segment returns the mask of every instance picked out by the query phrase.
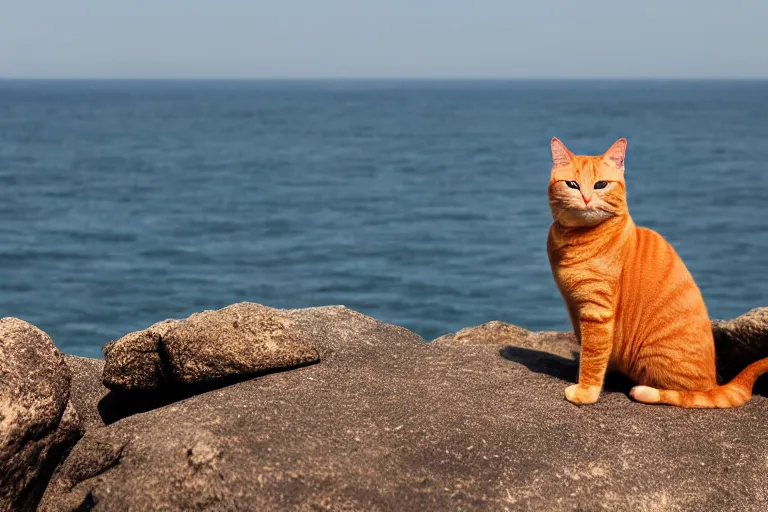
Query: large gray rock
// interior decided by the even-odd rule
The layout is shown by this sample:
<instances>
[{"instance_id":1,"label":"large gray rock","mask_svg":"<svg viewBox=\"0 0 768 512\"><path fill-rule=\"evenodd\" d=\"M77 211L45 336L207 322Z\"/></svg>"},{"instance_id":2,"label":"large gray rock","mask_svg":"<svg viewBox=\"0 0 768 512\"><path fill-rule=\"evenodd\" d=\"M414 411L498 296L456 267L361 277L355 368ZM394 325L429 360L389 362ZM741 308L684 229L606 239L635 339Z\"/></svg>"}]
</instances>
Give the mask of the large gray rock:
<instances>
[{"instance_id":1,"label":"large gray rock","mask_svg":"<svg viewBox=\"0 0 768 512\"><path fill-rule=\"evenodd\" d=\"M114 390L126 392L144 392L159 389L169 384L173 386L220 382L233 378L298 367L318 361L318 354L309 342L307 333L297 328L291 320L279 310L252 303L238 303L220 310L197 313L184 320L165 320L142 331L131 333L105 346L104 385Z\"/></svg>"},{"instance_id":2,"label":"large gray rock","mask_svg":"<svg viewBox=\"0 0 768 512\"><path fill-rule=\"evenodd\" d=\"M338 306L281 312L319 351L322 363L286 372L274 373L195 396L88 431L53 477L40 510L497 510L569 511L582 510L684 510L759 511L768 508L768 474L762 461L768 460L768 399L758 395L742 407L730 410L689 410L631 402L621 385L610 385L597 404L577 408L563 399L563 389L576 377L576 362L529 347L529 335L500 325L486 327L482 332L498 331L524 346L489 343L469 343L465 336L428 345L412 333Z\"/></svg>"},{"instance_id":3,"label":"large gray rock","mask_svg":"<svg viewBox=\"0 0 768 512\"><path fill-rule=\"evenodd\" d=\"M2 318L0 322L0 511L17 511L34 510L56 465L81 435L80 421L74 408L69 402L70 372L49 336L31 324L16 318Z\"/></svg>"}]
</instances>

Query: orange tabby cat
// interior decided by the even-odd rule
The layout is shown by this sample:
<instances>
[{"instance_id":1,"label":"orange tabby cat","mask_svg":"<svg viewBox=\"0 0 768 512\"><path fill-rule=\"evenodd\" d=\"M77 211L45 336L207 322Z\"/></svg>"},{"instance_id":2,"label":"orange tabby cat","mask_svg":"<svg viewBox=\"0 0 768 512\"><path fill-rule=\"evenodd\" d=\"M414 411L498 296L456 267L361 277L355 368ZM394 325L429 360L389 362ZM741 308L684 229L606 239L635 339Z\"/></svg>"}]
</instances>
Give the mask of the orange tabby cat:
<instances>
[{"instance_id":1,"label":"orange tabby cat","mask_svg":"<svg viewBox=\"0 0 768 512\"><path fill-rule=\"evenodd\" d=\"M581 348L578 383L565 389L566 398L577 405L597 402L609 363L639 384L632 389L631 396L640 402L669 404L684 407L723 408L741 405L750 399L755 380L768 369L768 358L750 365L728 384L718 386L716 380L714 343L709 316L699 289L679 256L664 238L652 230L635 226L627 210L624 174L624 162L627 140L620 139L602 156L573 155L556 137L551 143L553 165L548 191L554 221L550 229L547 247L554 278L563 296Z\"/></svg>"}]
</instances>

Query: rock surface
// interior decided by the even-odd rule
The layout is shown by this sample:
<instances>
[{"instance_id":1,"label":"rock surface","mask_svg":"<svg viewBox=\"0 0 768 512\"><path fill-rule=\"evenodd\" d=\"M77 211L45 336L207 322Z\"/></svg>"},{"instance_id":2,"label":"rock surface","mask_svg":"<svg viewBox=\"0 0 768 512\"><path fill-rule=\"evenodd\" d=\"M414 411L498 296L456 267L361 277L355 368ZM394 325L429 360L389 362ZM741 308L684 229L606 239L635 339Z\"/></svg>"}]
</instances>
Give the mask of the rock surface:
<instances>
[{"instance_id":1,"label":"rock surface","mask_svg":"<svg viewBox=\"0 0 768 512\"><path fill-rule=\"evenodd\" d=\"M81 436L80 421L74 407L69 403L70 371L49 336L24 320L3 317L0 321L0 511L18 511L33 510L42 494L49 477L63 456Z\"/></svg>"},{"instance_id":2,"label":"rock surface","mask_svg":"<svg viewBox=\"0 0 768 512\"><path fill-rule=\"evenodd\" d=\"M102 385L102 373L104 365L103 360L65 355L64 358L72 376L70 391L70 400L83 423L84 430L105 425L99 405L108 394L109 390Z\"/></svg>"},{"instance_id":3,"label":"rock surface","mask_svg":"<svg viewBox=\"0 0 768 512\"><path fill-rule=\"evenodd\" d=\"M296 327L289 318L278 310L253 303L239 303L220 310L197 313L184 320L168 320L156 324L142 331L131 333L105 346L104 384L111 389L124 392L146 392L169 386L188 385L224 381L233 377L240 377L297 367L316 362L319 354L308 342L306 333Z\"/></svg>"},{"instance_id":4,"label":"rock surface","mask_svg":"<svg viewBox=\"0 0 768 512\"><path fill-rule=\"evenodd\" d=\"M541 348L573 354L554 343L567 335L532 333L498 323L426 343L414 334L338 306L280 312L318 349L322 363L286 372L274 373L205 393L100 427L90 428L51 480L40 510L488 510L685 510L756 511L768 508L768 430L768 399L757 395L743 407L730 410L688 410L634 403L627 397L628 383L611 379L598 404L578 408L563 399L563 390L576 376L577 366L572 359L542 352ZM85 390L97 381L98 365L76 361L75 399L90 418L102 392Z\"/></svg>"}]
</instances>

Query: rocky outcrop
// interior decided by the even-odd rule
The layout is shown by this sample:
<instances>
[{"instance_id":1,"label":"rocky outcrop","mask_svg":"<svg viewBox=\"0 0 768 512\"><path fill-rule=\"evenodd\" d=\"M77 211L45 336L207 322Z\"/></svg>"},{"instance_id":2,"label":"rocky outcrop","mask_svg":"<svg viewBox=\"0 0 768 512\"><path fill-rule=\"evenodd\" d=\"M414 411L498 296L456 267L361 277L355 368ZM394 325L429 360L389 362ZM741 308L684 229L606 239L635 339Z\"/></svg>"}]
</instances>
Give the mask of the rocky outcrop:
<instances>
[{"instance_id":1,"label":"rocky outcrop","mask_svg":"<svg viewBox=\"0 0 768 512\"><path fill-rule=\"evenodd\" d=\"M69 400L70 386L70 371L49 336L29 323L15 318L2 318L0 322L0 511L17 511L34 510L56 465L81 435L80 420Z\"/></svg>"},{"instance_id":2,"label":"rocky outcrop","mask_svg":"<svg viewBox=\"0 0 768 512\"><path fill-rule=\"evenodd\" d=\"M225 381L229 378L251 376L267 372L298 367L318 361L318 354L309 342L307 334L295 326L289 318L278 310L251 303L239 303L220 310L197 313L184 320L165 320L142 331L131 333L105 346L104 385L114 390L124 392L146 392L169 386L180 386Z\"/></svg>"},{"instance_id":3,"label":"rocky outcrop","mask_svg":"<svg viewBox=\"0 0 768 512\"><path fill-rule=\"evenodd\" d=\"M578 360L579 346L573 333L547 331L535 332L510 324L498 321L492 321L481 325L464 328L456 333L446 334L436 339L431 343L457 345L492 345L500 348L503 355L517 354L521 358L536 358L540 352L556 355L569 360ZM763 358L768 358L768 307L754 309L732 320L713 320L712 325L716 348L718 377L721 382L728 382L749 364ZM759 393L768 389L768 379L761 379L755 388Z\"/></svg>"},{"instance_id":4,"label":"rocky outcrop","mask_svg":"<svg viewBox=\"0 0 768 512\"><path fill-rule=\"evenodd\" d=\"M262 510L279 508L286 499L297 505L306 497L301 493L280 497L280 486L300 477L289 469L290 475L281 472L281 456L298 456L305 442L330 449L337 431L348 418L374 405L356 393L357 382L381 378L379 372L365 369L368 364L383 356L382 365L396 368L399 354L428 348L421 338L405 329L385 324L342 307L326 307L279 312L286 321L316 346L324 363L281 373L275 373L199 395L141 414L137 414L105 427L89 429L51 481L40 509L53 511L86 509L125 510L128 503L133 510ZM95 379L84 371L79 373L73 387L79 390L78 399L95 400L100 393L84 391ZM342 461L330 458L327 469L343 478L343 472L333 468ZM269 487L279 493L265 499L254 498ZM336 403L336 395L340 392L348 396L345 404ZM100 410L99 404L83 404L85 410ZM82 371L88 367L78 358L74 361ZM291 446L297 433L302 442ZM397 401L398 396L390 395L389 402ZM348 378L335 380L346 373ZM92 365L95 374L98 365Z\"/></svg>"},{"instance_id":5,"label":"rocky outcrop","mask_svg":"<svg viewBox=\"0 0 768 512\"><path fill-rule=\"evenodd\" d=\"M630 384L612 379L598 403L581 408L564 401L563 390L576 376L572 336L554 333L531 333L507 324L493 323L444 337L429 345L409 331L339 307L279 311L279 316L317 350L322 363L257 378L190 397L87 432L52 479L41 504L41 510L544 510L687 510L756 511L768 508L768 476L761 461L768 460L768 432L764 429L768 399L758 395L742 407L730 410L688 410L634 403L626 395ZM86 411L97 411L106 397L99 391L86 389L98 383L99 365L77 360L73 400Z\"/></svg>"}]
</instances>

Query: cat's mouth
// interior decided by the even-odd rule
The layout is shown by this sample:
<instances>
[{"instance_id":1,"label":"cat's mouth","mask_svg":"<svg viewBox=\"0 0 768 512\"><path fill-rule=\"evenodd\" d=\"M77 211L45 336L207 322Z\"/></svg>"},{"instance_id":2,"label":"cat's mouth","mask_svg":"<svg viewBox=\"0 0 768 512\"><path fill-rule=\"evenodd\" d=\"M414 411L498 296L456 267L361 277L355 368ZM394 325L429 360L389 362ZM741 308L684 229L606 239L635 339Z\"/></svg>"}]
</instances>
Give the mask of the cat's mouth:
<instances>
[{"instance_id":1,"label":"cat's mouth","mask_svg":"<svg viewBox=\"0 0 768 512\"><path fill-rule=\"evenodd\" d=\"M559 211L555 217L556 221L565 226L572 227L590 227L595 226L614 216L612 212L596 207L584 207L580 208L564 208Z\"/></svg>"}]
</instances>

